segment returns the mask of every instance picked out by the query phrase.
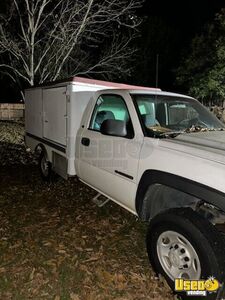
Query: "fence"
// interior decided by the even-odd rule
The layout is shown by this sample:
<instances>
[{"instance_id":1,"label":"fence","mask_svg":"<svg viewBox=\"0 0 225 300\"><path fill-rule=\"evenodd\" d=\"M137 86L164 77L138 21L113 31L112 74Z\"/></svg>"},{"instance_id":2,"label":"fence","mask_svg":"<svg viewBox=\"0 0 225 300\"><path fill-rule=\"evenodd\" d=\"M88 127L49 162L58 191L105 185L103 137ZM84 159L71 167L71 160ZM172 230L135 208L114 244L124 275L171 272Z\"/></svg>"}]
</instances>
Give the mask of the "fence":
<instances>
[{"instance_id":1,"label":"fence","mask_svg":"<svg viewBox=\"0 0 225 300\"><path fill-rule=\"evenodd\" d=\"M0 103L0 120L20 120L24 118L24 111L25 107L24 104L18 103L19 104L4 103Z\"/></svg>"}]
</instances>

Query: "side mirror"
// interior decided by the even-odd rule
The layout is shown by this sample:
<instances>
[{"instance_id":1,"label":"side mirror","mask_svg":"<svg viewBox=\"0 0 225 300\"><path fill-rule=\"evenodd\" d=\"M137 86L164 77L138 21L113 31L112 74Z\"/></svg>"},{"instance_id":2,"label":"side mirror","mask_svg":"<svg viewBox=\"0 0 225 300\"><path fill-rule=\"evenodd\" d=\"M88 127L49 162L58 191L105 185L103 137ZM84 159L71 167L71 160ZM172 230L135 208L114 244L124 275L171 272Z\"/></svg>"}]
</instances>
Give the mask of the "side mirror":
<instances>
[{"instance_id":1,"label":"side mirror","mask_svg":"<svg viewBox=\"0 0 225 300\"><path fill-rule=\"evenodd\" d=\"M126 122L119 120L108 119L104 121L103 121L102 125L101 123L100 132L104 135L115 136L122 137L126 137L127 135L127 129Z\"/></svg>"}]
</instances>

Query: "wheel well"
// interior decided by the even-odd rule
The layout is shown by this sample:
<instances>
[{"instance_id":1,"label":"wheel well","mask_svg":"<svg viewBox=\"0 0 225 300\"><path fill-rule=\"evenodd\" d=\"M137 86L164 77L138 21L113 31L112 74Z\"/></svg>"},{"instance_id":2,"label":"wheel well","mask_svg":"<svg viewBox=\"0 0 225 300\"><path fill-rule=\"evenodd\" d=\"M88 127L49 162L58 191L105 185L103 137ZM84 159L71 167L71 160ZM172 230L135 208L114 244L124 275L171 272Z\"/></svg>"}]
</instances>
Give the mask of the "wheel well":
<instances>
[{"instance_id":1,"label":"wheel well","mask_svg":"<svg viewBox=\"0 0 225 300\"><path fill-rule=\"evenodd\" d=\"M186 193L164 185L158 184L154 184L149 187L145 195L143 203L142 215L142 219L147 220L152 219L156 215L168 209L175 208L183 208L187 207L191 208L195 211L200 214L212 223L217 224L225 223L225 213L217 207L202 200Z\"/></svg>"},{"instance_id":2,"label":"wheel well","mask_svg":"<svg viewBox=\"0 0 225 300\"><path fill-rule=\"evenodd\" d=\"M159 213L172 208L182 208L189 207L204 217L214 225L220 224L224 224L224 232L225 228L225 211L224 207L225 201L225 195L222 193L187 179L170 174L153 170L153 171L144 174L145 176L141 178L136 197L136 209L140 218L143 220L148 221Z\"/></svg>"},{"instance_id":3,"label":"wheel well","mask_svg":"<svg viewBox=\"0 0 225 300\"><path fill-rule=\"evenodd\" d=\"M201 205L202 201L198 198L192 196L184 192L165 185L159 184L154 184L149 186L144 196L143 202L142 204L141 215L140 215L142 219L147 221L151 219L159 213L163 212L165 210L173 208L190 207L195 210Z\"/></svg>"}]
</instances>

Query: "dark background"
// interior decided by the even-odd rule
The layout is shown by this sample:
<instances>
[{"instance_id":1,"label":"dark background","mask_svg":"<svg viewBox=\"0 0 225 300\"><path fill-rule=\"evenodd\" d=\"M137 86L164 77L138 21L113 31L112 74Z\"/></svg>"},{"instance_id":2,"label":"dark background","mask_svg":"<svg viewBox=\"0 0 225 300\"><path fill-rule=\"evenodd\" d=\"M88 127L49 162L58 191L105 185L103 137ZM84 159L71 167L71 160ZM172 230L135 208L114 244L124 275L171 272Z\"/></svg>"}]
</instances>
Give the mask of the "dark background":
<instances>
[{"instance_id":1,"label":"dark background","mask_svg":"<svg viewBox=\"0 0 225 300\"><path fill-rule=\"evenodd\" d=\"M159 55L159 87L165 90L171 90L175 91L186 92L185 89L181 90L175 83L175 70L179 65L183 56L188 53L190 43L193 37L202 30L205 25L213 20L216 13L220 11L222 7L225 7L225 2L221 0L193 0L179 1L173 0L169 1L161 0L147 0L142 11L142 15L146 17L141 29L142 33L141 43L143 48L146 43L146 50L144 55L139 64L139 73L138 71L139 84L144 84L150 86L155 86L156 62L156 56Z\"/></svg>"},{"instance_id":2,"label":"dark background","mask_svg":"<svg viewBox=\"0 0 225 300\"><path fill-rule=\"evenodd\" d=\"M142 9L137 12L143 19L143 22L140 28L140 36L134 41L138 50L138 54L133 64L135 69L132 76L126 82L139 85L156 86L156 57L159 56L159 87L165 90L176 91L186 93L185 88L181 88L176 85L175 78L175 70L179 65L182 58L187 52L192 39L197 33L201 31L205 24L213 20L215 13L219 12L222 7L225 7L224 1L220 0L194 0L178 1L172 0L168 1L164 0L146 0ZM8 78L0 78L0 102L18 102L21 98L19 92ZM1 0L0 7L0 14L4 9L4 5L5 1ZM118 78L114 80L120 81Z\"/></svg>"}]
</instances>

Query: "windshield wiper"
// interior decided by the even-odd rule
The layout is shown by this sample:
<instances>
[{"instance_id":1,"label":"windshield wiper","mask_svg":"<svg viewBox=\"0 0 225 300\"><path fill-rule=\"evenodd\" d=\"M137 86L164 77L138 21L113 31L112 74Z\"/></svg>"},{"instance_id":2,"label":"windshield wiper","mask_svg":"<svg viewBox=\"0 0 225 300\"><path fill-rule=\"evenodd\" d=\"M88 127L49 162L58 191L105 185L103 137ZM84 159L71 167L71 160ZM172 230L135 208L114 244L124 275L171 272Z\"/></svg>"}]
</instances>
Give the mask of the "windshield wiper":
<instances>
[{"instance_id":1,"label":"windshield wiper","mask_svg":"<svg viewBox=\"0 0 225 300\"><path fill-rule=\"evenodd\" d=\"M149 132L151 137L158 138L166 138L170 137L174 138L181 134L186 133L185 129L184 131L173 131L163 132L154 130L150 128L148 128L148 132Z\"/></svg>"},{"instance_id":2,"label":"windshield wiper","mask_svg":"<svg viewBox=\"0 0 225 300\"><path fill-rule=\"evenodd\" d=\"M184 131L172 131L158 134L161 136L159 137L166 137L164 138L169 137L170 137L174 138L181 134L186 133L186 130L182 130Z\"/></svg>"},{"instance_id":3,"label":"windshield wiper","mask_svg":"<svg viewBox=\"0 0 225 300\"><path fill-rule=\"evenodd\" d=\"M215 129L204 127L196 126L192 126L189 128L187 128L183 130L177 131L169 131L165 132L154 130L150 128L148 128L148 130L150 134L151 137L158 138L175 138L181 134L187 133L186 134L202 132L215 131L225 131L225 128L219 128Z\"/></svg>"},{"instance_id":4,"label":"windshield wiper","mask_svg":"<svg viewBox=\"0 0 225 300\"><path fill-rule=\"evenodd\" d=\"M202 128L195 126L190 127L192 128L188 128L184 130L180 131L172 131L164 133L161 133L160 136L163 137L170 137L174 138L181 134L188 133L186 134L191 133L203 132L216 131L225 131L225 128L212 129L210 128L205 127L203 128L202 126Z\"/></svg>"}]
</instances>

